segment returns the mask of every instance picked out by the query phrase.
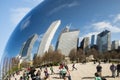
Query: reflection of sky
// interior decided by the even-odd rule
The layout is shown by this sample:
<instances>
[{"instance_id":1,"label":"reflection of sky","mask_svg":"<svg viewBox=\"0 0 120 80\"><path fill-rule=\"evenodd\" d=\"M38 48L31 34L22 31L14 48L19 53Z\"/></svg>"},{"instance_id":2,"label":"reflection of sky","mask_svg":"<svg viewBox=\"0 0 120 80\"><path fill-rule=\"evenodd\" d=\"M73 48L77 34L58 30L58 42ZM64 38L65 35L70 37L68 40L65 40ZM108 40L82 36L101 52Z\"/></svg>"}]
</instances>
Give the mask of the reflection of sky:
<instances>
[{"instance_id":1,"label":"reflection of sky","mask_svg":"<svg viewBox=\"0 0 120 80\"><path fill-rule=\"evenodd\" d=\"M52 22L59 19L61 20L61 24L56 33L52 42L52 44L56 45L56 41L58 37L58 36L63 28L64 27L69 24L71 24L71 28L74 29L80 29L80 38L90 33L89 37L92 33L96 33L101 31L105 29L114 30L112 29L116 29L119 31L115 32L113 30L112 39L112 40L116 39L120 39L118 36L119 36L120 31L120 27L117 26L120 25L116 23L120 21L119 17L117 18L117 16L120 12L120 4L119 6L120 1L118 0L97 0L75 0L46 0L45 2L38 6L32 11L20 22L10 38L7 46L5 50L9 52L9 55L15 55L19 52L23 42L25 42L32 34L36 33L39 35L44 34L47 29ZM115 22L114 19L118 19Z\"/></svg>"}]
</instances>

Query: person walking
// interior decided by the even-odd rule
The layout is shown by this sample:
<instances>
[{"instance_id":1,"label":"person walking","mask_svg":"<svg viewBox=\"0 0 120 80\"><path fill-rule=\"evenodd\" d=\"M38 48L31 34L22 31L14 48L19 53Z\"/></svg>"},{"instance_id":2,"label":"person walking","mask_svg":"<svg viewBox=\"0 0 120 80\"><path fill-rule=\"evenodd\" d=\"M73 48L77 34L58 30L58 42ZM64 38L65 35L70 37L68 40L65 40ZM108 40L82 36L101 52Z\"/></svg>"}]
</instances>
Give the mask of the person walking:
<instances>
[{"instance_id":1,"label":"person walking","mask_svg":"<svg viewBox=\"0 0 120 80\"><path fill-rule=\"evenodd\" d=\"M112 62L112 66L111 64L110 68L112 74L112 77L116 78L115 77L116 67Z\"/></svg>"},{"instance_id":2,"label":"person walking","mask_svg":"<svg viewBox=\"0 0 120 80\"><path fill-rule=\"evenodd\" d=\"M51 74L54 74L54 71L52 66L52 64L50 68Z\"/></svg>"},{"instance_id":3,"label":"person walking","mask_svg":"<svg viewBox=\"0 0 120 80\"><path fill-rule=\"evenodd\" d=\"M120 63L118 63L117 66L117 77L119 77L120 71Z\"/></svg>"},{"instance_id":4,"label":"person walking","mask_svg":"<svg viewBox=\"0 0 120 80\"><path fill-rule=\"evenodd\" d=\"M74 62L72 66L72 71L75 69L77 70L76 66L75 68L75 64Z\"/></svg>"},{"instance_id":5,"label":"person walking","mask_svg":"<svg viewBox=\"0 0 120 80\"><path fill-rule=\"evenodd\" d=\"M67 65L65 65L65 69L67 70L67 76L68 80L73 80L71 78L70 71Z\"/></svg>"},{"instance_id":6,"label":"person walking","mask_svg":"<svg viewBox=\"0 0 120 80\"><path fill-rule=\"evenodd\" d=\"M44 72L45 74L45 80L48 79L49 80L49 75L48 70L46 65Z\"/></svg>"},{"instance_id":7,"label":"person walking","mask_svg":"<svg viewBox=\"0 0 120 80\"><path fill-rule=\"evenodd\" d=\"M101 63L99 63L96 68L97 70L98 75L101 77L102 75L102 66L99 64Z\"/></svg>"}]
</instances>

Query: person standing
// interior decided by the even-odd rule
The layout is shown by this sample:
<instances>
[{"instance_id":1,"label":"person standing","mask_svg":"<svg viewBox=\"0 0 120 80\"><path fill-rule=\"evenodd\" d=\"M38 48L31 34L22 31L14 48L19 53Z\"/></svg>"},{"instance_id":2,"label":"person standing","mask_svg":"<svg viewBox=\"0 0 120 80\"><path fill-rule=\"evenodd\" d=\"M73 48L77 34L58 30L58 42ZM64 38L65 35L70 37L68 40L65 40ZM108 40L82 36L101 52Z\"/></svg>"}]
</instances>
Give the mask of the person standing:
<instances>
[{"instance_id":1,"label":"person standing","mask_svg":"<svg viewBox=\"0 0 120 80\"><path fill-rule=\"evenodd\" d=\"M120 72L120 63L118 63L117 66L117 78L119 76Z\"/></svg>"},{"instance_id":2,"label":"person standing","mask_svg":"<svg viewBox=\"0 0 120 80\"><path fill-rule=\"evenodd\" d=\"M98 75L101 77L102 75L102 67L99 63L96 68L97 70Z\"/></svg>"},{"instance_id":3,"label":"person standing","mask_svg":"<svg viewBox=\"0 0 120 80\"><path fill-rule=\"evenodd\" d=\"M39 69L36 74L36 80L41 80L40 74L41 76L41 71Z\"/></svg>"},{"instance_id":4,"label":"person standing","mask_svg":"<svg viewBox=\"0 0 120 80\"><path fill-rule=\"evenodd\" d=\"M50 67L51 73L52 74L54 74L54 71L52 66Z\"/></svg>"},{"instance_id":5,"label":"person standing","mask_svg":"<svg viewBox=\"0 0 120 80\"><path fill-rule=\"evenodd\" d=\"M110 68L112 74L112 77L116 78L115 77L116 67L112 62L112 66L111 64Z\"/></svg>"},{"instance_id":6,"label":"person standing","mask_svg":"<svg viewBox=\"0 0 120 80\"><path fill-rule=\"evenodd\" d=\"M49 79L49 75L48 70L46 65L44 72L45 74L45 79Z\"/></svg>"},{"instance_id":7,"label":"person standing","mask_svg":"<svg viewBox=\"0 0 120 80\"><path fill-rule=\"evenodd\" d=\"M98 73L95 73L95 80L102 80L102 78L100 77Z\"/></svg>"}]
</instances>

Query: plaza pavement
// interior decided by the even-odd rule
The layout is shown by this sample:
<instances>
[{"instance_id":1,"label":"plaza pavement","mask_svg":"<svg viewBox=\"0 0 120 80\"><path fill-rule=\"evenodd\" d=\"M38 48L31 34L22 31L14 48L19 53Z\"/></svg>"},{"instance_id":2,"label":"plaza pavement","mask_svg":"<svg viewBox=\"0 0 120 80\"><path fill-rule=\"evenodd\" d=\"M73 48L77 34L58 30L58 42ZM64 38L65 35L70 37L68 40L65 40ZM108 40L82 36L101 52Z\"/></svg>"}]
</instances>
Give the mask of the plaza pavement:
<instances>
[{"instance_id":1,"label":"plaza pavement","mask_svg":"<svg viewBox=\"0 0 120 80\"><path fill-rule=\"evenodd\" d=\"M72 72L72 64L68 64L68 66L70 70L72 80L94 80L94 74L96 71L96 67L98 64L99 63L94 64L91 62L89 63L84 64L80 63L76 63L76 66L77 70L73 70ZM102 76L106 77L107 80L120 80L120 77L112 78L110 77L111 75L110 69L109 68L111 64L107 63L106 64L102 63L101 62L102 70ZM58 74L52 74L54 75L50 75L50 80L62 80L64 79L60 79ZM54 72L57 73L59 72L59 66L54 66L53 69L54 67ZM20 75L16 75L14 76L18 79L16 80L19 80L20 76L23 74L23 70L21 73L20 71ZM44 76L44 69L43 69L41 74L41 78L45 77ZM49 73L51 73L49 67L48 69ZM11 80L15 80L12 76ZM35 69L38 70L38 69L39 68Z\"/></svg>"}]
</instances>

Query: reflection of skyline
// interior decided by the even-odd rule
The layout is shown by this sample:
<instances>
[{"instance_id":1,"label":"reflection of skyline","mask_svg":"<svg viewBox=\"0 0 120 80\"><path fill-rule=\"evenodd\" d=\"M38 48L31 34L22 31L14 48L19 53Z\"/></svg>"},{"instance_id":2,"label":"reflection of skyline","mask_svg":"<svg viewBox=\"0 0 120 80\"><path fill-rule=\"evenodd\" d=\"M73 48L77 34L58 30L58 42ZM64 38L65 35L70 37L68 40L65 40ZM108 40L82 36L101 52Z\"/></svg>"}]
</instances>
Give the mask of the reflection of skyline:
<instances>
[{"instance_id":1,"label":"reflection of skyline","mask_svg":"<svg viewBox=\"0 0 120 80\"><path fill-rule=\"evenodd\" d=\"M27 40L28 36L30 36L35 33L36 33L39 35L43 34L48 27L52 21L60 19L63 23L60 26L57 31L59 33L56 33L54 39L52 40L52 44L56 44L57 39L59 34L62 30L65 25L66 27L66 24L72 23L71 29L80 29L81 33L80 34L80 42L86 35L88 36L92 36L90 35L96 34L106 29L110 30L112 33L112 40L119 40L119 23L118 25L120 18L119 20L119 4L113 1L104 1L104 3L101 2L103 1L97 1L93 0L92 2L86 1L81 1L77 0L71 1L73 0L68 0L65 2L61 0L62 1L54 1L50 0L52 1L45 1L42 3L45 3L38 6L26 16L24 18L18 25L17 27L11 36L11 37L8 42L8 44L6 47L5 52L9 52L13 54L14 57L18 52L20 49L20 47L25 40ZM58 11L53 12L51 15L48 15L48 13L59 7ZM25 25L25 27L23 30L22 25ZM106 7L106 2L107 4L110 7ZM52 6L48 3L50 3L52 2ZM14 50L10 48L14 48L16 50ZM74 4L74 5L72 4L73 2ZM48 4L47 5L47 6L44 5ZM87 6L84 5L88 4L87 5ZM29 25L26 24L30 23L29 24ZM10 46L13 45L15 46ZM57 3L57 7L56 5ZM111 5L112 3L112 7ZM118 8L116 8L117 6ZM22 31L21 29L22 27ZM62 6L64 7L61 7ZM45 8L42 8L43 7ZM25 37L22 37L23 36Z\"/></svg>"},{"instance_id":2,"label":"reflection of skyline","mask_svg":"<svg viewBox=\"0 0 120 80\"><path fill-rule=\"evenodd\" d=\"M16 56L19 52L23 42L26 41L27 41L28 37L35 33L39 35L41 40L41 38L42 36L48 28L49 26L52 22L53 21L60 19L62 22L62 23L56 32L57 32L54 37L51 44L55 45L57 41L59 34L62 30L66 24L72 23L71 29L80 29L81 32L79 36L80 38L79 42L85 37L89 37L92 35L96 35L106 29L110 31L111 31L111 39L112 41L116 40L120 40L119 33L120 35L120 23L119 25L120 19L120 1L118 0L117 1L113 0L100 0L98 1L94 0L90 1L84 0L46 0L47 1L41 0L44 1L43 3L39 5L34 9L27 14L16 27L10 37L6 46L3 57L12 57ZM2 24L3 25L0 24L1 27L5 27L5 30L1 29L0 33L1 32L3 31L3 34L0 34L0 36L7 37L6 36L6 35L9 31L9 28L13 30L12 26L16 26L15 25L11 25L13 24L6 21L12 18L11 17L15 19L14 22L15 20L18 24L18 17L16 17L17 14L20 15L22 11L26 13L26 12L30 10L30 8L26 7L24 1L22 4L23 6L18 8L14 7L17 5L13 4L12 6L12 10L8 10L10 3L15 2L18 4L20 2L12 1L9 2L5 4L4 3L5 7L2 6L4 5L0 5L2 9L2 12L4 11L8 11L7 12L3 13L1 13L1 17L0 20ZM35 43L39 43L41 41L39 40ZM1 46L3 46L3 44L1 40ZM9 11L11 11L12 15L8 15L11 13ZM9 26L7 29L6 26ZM32 4L27 4L30 5ZM37 1L39 0L35 0ZM2 41L2 37L1 38Z\"/></svg>"},{"instance_id":3,"label":"reflection of skyline","mask_svg":"<svg viewBox=\"0 0 120 80\"><path fill-rule=\"evenodd\" d=\"M96 47L97 50L101 53L107 51L109 51L115 49L119 49L120 45L120 39L118 43L119 44L115 44L116 41L117 40L113 41L111 41L111 31L105 30L101 32L98 34L96 35L98 36L92 35L89 37L85 36L82 41L78 40L81 39L78 37L81 37L77 35L79 35L79 30L77 29L73 30L75 29L71 30L73 29L69 29L69 26L65 26L67 27L65 28L59 33L58 32L59 35L58 40L56 44L54 44L55 50L60 50L62 53L63 54L66 56L68 56L71 50L74 49L81 48L85 51L83 52L87 52L90 48L95 47ZM45 33L44 35L42 34L43 37L39 39L42 39L38 41L43 41L42 42L42 45L41 42L39 42L39 46L43 47L41 48L43 49L38 49L41 47L38 47L35 53L37 53L38 56L42 56L46 51L47 53L50 46L51 45L52 45L51 41L52 41L54 34L58 33L57 32L56 33L57 28L60 24L60 20L56 21L52 22L52 23L49 28ZM25 52L27 53L23 53L26 54L28 54L27 52L26 52L29 48L30 46L26 46L28 47L24 46L23 49L25 49L21 52ZM32 51L34 49L34 46L32 50L32 48L29 49L31 50L28 50L29 53L30 54L33 54ZM30 43L32 42L30 41L29 40L29 38L25 44L29 42ZM31 46L33 46L34 44L37 39L37 37L35 41L34 39L34 43ZM115 46L111 48L112 45L114 45ZM55 30L54 31L54 32L51 31ZM112 42L113 42L115 43L113 44ZM48 42L50 44L47 44ZM79 44L80 46L80 47L78 46ZM118 46L117 48L115 47ZM24 57L23 55L22 57ZM46 46L47 45L47 48ZM36 47L35 48L36 50ZM40 52L37 52L38 51Z\"/></svg>"}]
</instances>

